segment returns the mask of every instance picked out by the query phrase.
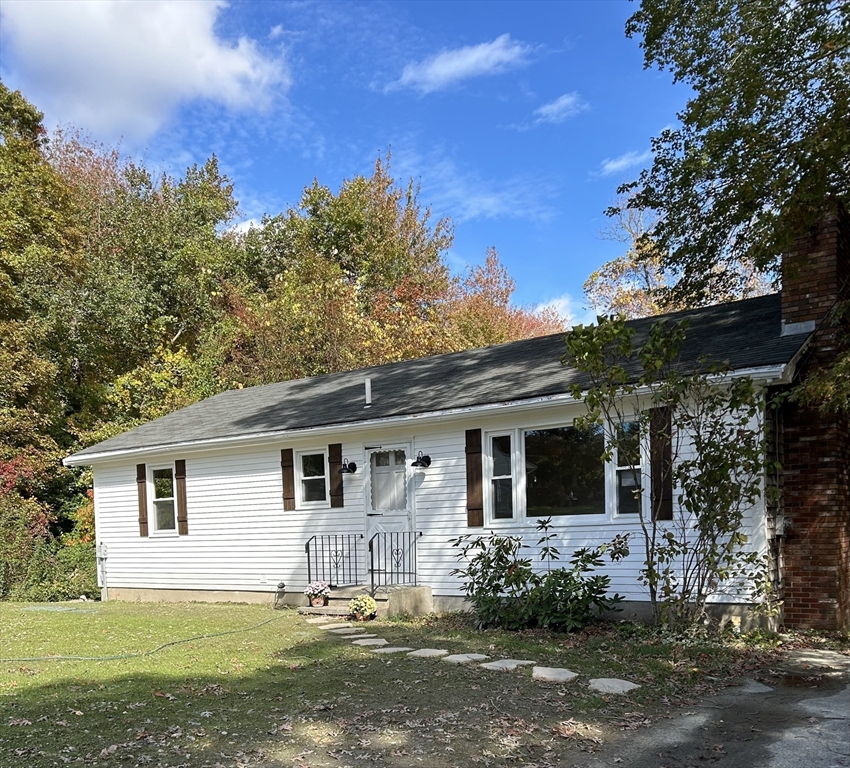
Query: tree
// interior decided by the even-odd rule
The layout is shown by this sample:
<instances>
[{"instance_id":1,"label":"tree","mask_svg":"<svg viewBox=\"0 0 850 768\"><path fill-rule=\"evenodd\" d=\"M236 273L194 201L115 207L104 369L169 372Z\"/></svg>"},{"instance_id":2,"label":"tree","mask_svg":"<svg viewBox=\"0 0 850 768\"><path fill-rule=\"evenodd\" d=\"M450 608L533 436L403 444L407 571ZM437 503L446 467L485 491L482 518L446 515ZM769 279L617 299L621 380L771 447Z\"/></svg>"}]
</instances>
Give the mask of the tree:
<instances>
[{"instance_id":1,"label":"tree","mask_svg":"<svg viewBox=\"0 0 850 768\"><path fill-rule=\"evenodd\" d=\"M564 362L588 375L591 383L586 393L574 384L571 394L585 401L589 413L578 422L584 425L601 425L607 432L604 460L615 460L620 472L627 472L622 488L635 488L638 516L644 547L644 562L639 579L647 588L656 621L686 630L705 623L708 598L725 592L755 601L767 595L767 559L747 548L748 540L741 527L746 514L760 499L767 464L763 436L764 396L749 377L726 378L729 369L703 360L692 370L682 370L677 357L686 337L686 324L660 320L652 325L645 338L636 345L634 329L621 318L601 318L597 326L578 326L567 336ZM650 469L642 459L641 441L666 447L651 449ZM648 505L642 491L651 485ZM675 497L670 500L663 488L668 487Z\"/></svg>"},{"instance_id":2,"label":"tree","mask_svg":"<svg viewBox=\"0 0 850 768\"><path fill-rule=\"evenodd\" d=\"M483 265L470 267L464 275L454 280L448 298L445 315L448 323L449 343L450 348L459 350L567 331L567 320L552 309L535 309L518 306L512 303L511 298L515 290L515 282L499 259L496 248L489 248Z\"/></svg>"},{"instance_id":3,"label":"tree","mask_svg":"<svg viewBox=\"0 0 850 768\"><path fill-rule=\"evenodd\" d=\"M712 295L693 297L681 296L678 287L679 274L659 247L653 233L660 222L660 217L647 210L632 206L628 197L624 197L613 210L613 224L601 233L603 238L622 243L627 249L625 254L604 264L590 275L584 285L584 293L590 307L603 315L622 315L627 318L647 317L700 305L723 303L768 293L772 288L771 282L751 265L735 260L725 267L731 280L716 281Z\"/></svg>"},{"instance_id":4,"label":"tree","mask_svg":"<svg viewBox=\"0 0 850 768\"><path fill-rule=\"evenodd\" d=\"M708 295L718 286L728 288L736 279L728 267L737 260L768 272L776 270L781 253L850 194L850 7L845 0L779 0L700 2L685 5L677 0L645 0L626 25L627 36L640 35L646 65L668 69L695 92L680 116L680 126L663 131L653 142L653 166L621 191L633 194L627 206L656 210L661 216L652 233L665 256L665 265L682 273L674 293L687 300Z\"/></svg>"}]
</instances>

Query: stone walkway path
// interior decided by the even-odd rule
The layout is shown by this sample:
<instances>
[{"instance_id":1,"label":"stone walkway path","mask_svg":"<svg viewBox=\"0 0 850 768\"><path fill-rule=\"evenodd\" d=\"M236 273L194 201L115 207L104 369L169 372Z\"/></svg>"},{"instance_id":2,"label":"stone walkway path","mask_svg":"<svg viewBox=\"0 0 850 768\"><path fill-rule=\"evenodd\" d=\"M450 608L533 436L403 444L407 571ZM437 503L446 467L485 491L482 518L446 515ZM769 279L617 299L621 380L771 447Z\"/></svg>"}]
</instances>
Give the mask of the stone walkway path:
<instances>
[{"instance_id":1,"label":"stone walkway path","mask_svg":"<svg viewBox=\"0 0 850 768\"><path fill-rule=\"evenodd\" d=\"M418 648L389 646L388 641L372 633L368 633L366 628L349 622L340 622L338 617L319 617L306 619L307 623L316 625L321 629L374 653L383 655L402 654L415 658L438 658L444 662L452 664L477 664L478 669L494 671L509 672L527 666L532 666L532 679L545 682L564 683L572 682L580 676L571 670L564 668L537 666L533 660L517 659L501 659L488 662L489 657L483 654L469 653L450 654L448 649ZM606 694L625 694L641 686L629 681L615 678L598 678L589 680L589 689Z\"/></svg>"}]
</instances>

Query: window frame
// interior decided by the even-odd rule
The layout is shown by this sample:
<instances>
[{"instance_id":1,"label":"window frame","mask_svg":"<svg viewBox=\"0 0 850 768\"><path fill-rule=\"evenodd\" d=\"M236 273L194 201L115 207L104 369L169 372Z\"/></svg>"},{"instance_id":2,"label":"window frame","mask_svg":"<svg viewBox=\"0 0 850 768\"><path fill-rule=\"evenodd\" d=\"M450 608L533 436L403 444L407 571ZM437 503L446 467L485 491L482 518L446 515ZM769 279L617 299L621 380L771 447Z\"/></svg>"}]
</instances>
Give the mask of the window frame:
<instances>
[{"instance_id":1,"label":"window frame","mask_svg":"<svg viewBox=\"0 0 850 768\"><path fill-rule=\"evenodd\" d=\"M628 521L638 521L641 517L641 512L650 509L649 495L651 486L649 472L649 438L647 429L640 429L638 440L638 447L640 464L637 468L641 483L640 498L640 511L624 513L620 512L618 475L620 471L631 469L629 465L622 466L619 462L619 451L615 446L612 451L612 458L610 462L612 473L612 502L613 518ZM623 419L623 423L636 423L640 426L642 422L639 416L633 415ZM613 434L615 428L613 424L605 434Z\"/></svg>"},{"instance_id":2,"label":"window frame","mask_svg":"<svg viewBox=\"0 0 850 768\"><path fill-rule=\"evenodd\" d=\"M179 537L177 514L177 487L175 462L148 464L146 468L148 491L147 496L149 536L168 537ZM170 470L172 479L172 497L156 498L154 471ZM159 528L156 501L163 501L168 499L172 501L173 528Z\"/></svg>"},{"instance_id":3,"label":"window frame","mask_svg":"<svg viewBox=\"0 0 850 768\"><path fill-rule=\"evenodd\" d=\"M293 462L295 493L295 503L296 509L319 509L330 508L331 504L330 495L330 474L329 453L327 447L319 447L298 450L294 451ZM325 484L325 498L321 500L307 501L304 497L303 480L324 478ZM324 467L324 475L305 476L303 470L303 456L322 455Z\"/></svg>"},{"instance_id":4,"label":"window frame","mask_svg":"<svg viewBox=\"0 0 850 768\"><path fill-rule=\"evenodd\" d=\"M482 456L483 460L482 489L484 512L484 525L489 526L522 527L536 526L541 517L528 516L526 492L526 431L534 431L575 427L576 417L551 422L537 423L531 421L520 426L482 430ZM615 450L610 460L604 462L604 513L563 515L552 516L553 524L572 526L638 522L639 514L631 513L620 514L617 483L618 459ZM493 462L492 438L508 435L512 439L513 518L494 517ZM650 487L649 466L649 445L646 430L641 430L640 438L641 480L641 502L644 509L648 509L648 496ZM604 439L609 442L612 432L612 425L606 424L603 428ZM640 416L625 417L624 421L640 421Z\"/></svg>"},{"instance_id":5,"label":"window frame","mask_svg":"<svg viewBox=\"0 0 850 768\"><path fill-rule=\"evenodd\" d=\"M519 503L520 497L519 487L521 483L524 491L524 475L521 479L517 474L517 467L522 466L521 461L518 457L517 428L512 430L501 430L484 433L482 452L485 457L485 470L483 479L484 485L482 489L484 498L485 520L494 525L515 523L521 519ZM512 514L511 518L495 516L495 507L494 480L506 477L511 477L511 486ZM511 470L511 475L494 475L493 439L507 436L511 441L511 450L510 454Z\"/></svg>"}]
</instances>

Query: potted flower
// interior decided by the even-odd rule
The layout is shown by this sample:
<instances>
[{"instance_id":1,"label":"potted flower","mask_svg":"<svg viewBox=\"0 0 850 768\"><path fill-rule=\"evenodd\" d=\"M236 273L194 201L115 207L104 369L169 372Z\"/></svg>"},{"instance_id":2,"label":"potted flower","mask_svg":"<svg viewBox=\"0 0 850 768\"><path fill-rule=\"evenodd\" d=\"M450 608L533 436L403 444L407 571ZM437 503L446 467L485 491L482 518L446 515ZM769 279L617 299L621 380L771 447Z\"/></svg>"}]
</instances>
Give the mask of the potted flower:
<instances>
[{"instance_id":1,"label":"potted flower","mask_svg":"<svg viewBox=\"0 0 850 768\"><path fill-rule=\"evenodd\" d=\"M329 584L324 581L313 581L304 589L304 593L312 606L326 606L331 592Z\"/></svg>"},{"instance_id":2,"label":"potted flower","mask_svg":"<svg viewBox=\"0 0 850 768\"><path fill-rule=\"evenodd\" d=\"M349 601L349 610L356 620L361 621L366 621L375 617L377 610L377 603L370 595L361 595Z\"/></svg>"}]
</instances>

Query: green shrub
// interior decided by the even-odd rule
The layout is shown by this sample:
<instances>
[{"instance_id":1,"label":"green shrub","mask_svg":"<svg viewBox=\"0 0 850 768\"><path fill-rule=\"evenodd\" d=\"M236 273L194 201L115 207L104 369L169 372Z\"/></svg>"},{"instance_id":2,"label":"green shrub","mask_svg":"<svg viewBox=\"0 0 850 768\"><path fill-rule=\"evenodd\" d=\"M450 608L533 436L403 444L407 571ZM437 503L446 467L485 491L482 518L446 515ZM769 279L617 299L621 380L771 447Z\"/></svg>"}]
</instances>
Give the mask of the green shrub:
<instances>
[{"instance_id":1,"label":"green shrub","mask_svg":"<svg viewBox=\"0 0 850 768\"><path fill-rule=\"evenodd\" d=\"M95 600L99 595L96 574L95 552L94 543L79 544L64 546L55 540L38 540L29 561L25 577L12 587L9 596L12 600L35 602L48 602L76 599L82 596Z\"/></svg>"},{"instance_id":2,"label":"green shrub","mask_svg":"<svg viewBox=\"0 0 850 768\"><path fill-rule=\"evenodd\" d=\"M627 541L621 536L604 545L576 550L570 559L570 567L551 568L551 562L559 558L559 551L550 544L555 535L548 533L552 519L538 521L538 530L545 534L537 543L542 544L541 557L548 565L545 573L534 571L530 558L519 557L519 551L523 545L520 537L497 535L494 531L485 537L463 536L451 542L459 551L456 558L467 565L451 572L464 580L462 588L471 603L480 627L498 627L510 630L539 627L572 631L580 629L604 610L616 610L616 605L624 599L618 593L609 597L610 576L599 574L588 576L591 571L603 565L603 554L607 551L611 560L616 561L628 554Z\"/></svg>"}]
</instances>

